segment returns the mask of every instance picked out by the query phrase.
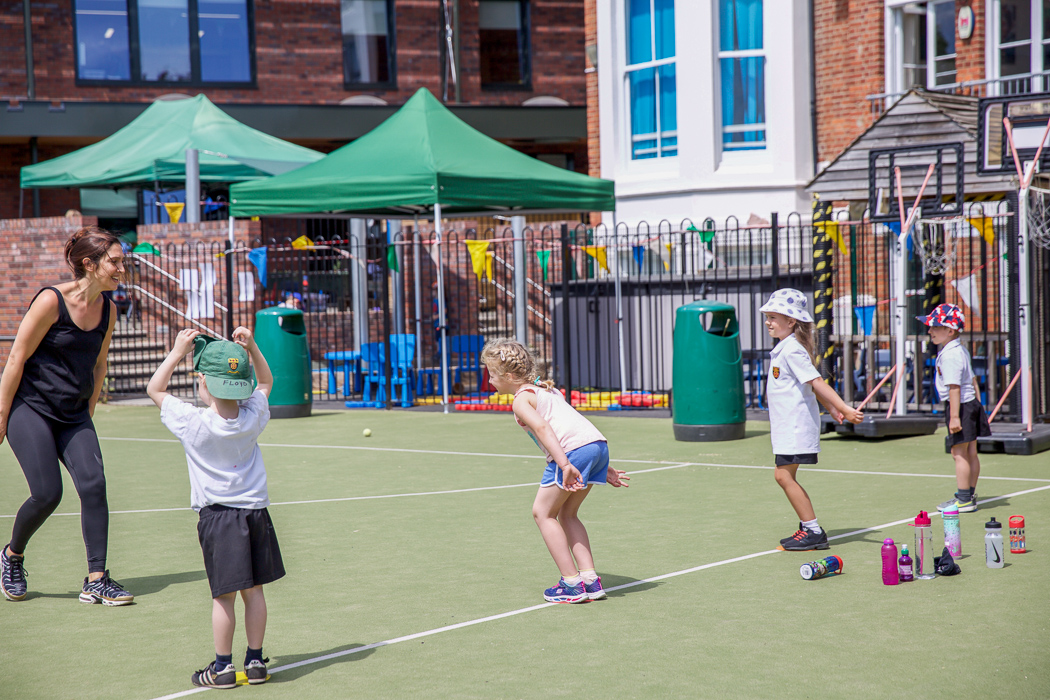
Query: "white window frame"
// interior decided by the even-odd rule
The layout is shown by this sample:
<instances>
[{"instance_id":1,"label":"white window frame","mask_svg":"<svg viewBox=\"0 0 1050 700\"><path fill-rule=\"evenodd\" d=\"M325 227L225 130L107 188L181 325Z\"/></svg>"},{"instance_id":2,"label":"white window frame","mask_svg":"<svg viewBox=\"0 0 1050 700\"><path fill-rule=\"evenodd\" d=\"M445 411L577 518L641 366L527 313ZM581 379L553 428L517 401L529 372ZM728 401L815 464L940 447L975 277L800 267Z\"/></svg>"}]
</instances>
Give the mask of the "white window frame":
<instances>
[{"instance_id":1,"label":"white window frame","mask_svg":"<svg viewBox=\"0 0 1050 700\"><path fill-rule=\"evenodd\" d=\"M627 163L639 163L649 161L659 161L669 158L677 158L680 145L662 147L663 139L677 138L678 130L660 131L663 123L661 111L660 72L657 68L668 65L676 65L678 36L676 31L675 56L632 64L628 64L629 38L625 21L623 36L623 49L620 61L623 69L621 86L624 98L625 120L625 159ZM647 134L633 134L633 117L631 109L631 91L629 74L647 69L654 69L654 95L657 131ZM650 14L650 44L652 56L656 56L656 17L654 0L649 0ZM656 146L651 149L645 149L643 153L655 152L656 158L635 158L634 144L639 141L649 141L656 140ZM626 17L627 2L620 2L620 17ZM678 104L677 73L676 66L676 84L675 97L676 109ZM672 154L664 154L663 150L674 150ZM677 6L675 14L677 19Z\"/></svg>"},{"instance_id":2,"label":"white window frame","mask_svg":"<svg viewBox=\"0 0 1050 700\"><path fill-rule=\"evenodd\" d=\"M936 84L936 60L953 59L957 61L957 52L936 56L936 21L935 6L949 4L953 6L953 32L956 24L956 18L953 0L886 0L886 85L888 94L901 94L913 86L904 83L904 35L903 16L907 6L923 5L926 16L926 83L925 87L930 90L945 89L958 84L958 65L956 61L955 78L951 83ZM997 5L999 0L993 0Z\"/></svg>"},{"instance_id":3,"label":"white window frame","mask_svg":"<svg viewBox=\"0 0 1050 700\"><path fill-rule=\"evenodd\" d=\"M1041 73L1049 68L1044 63L1043 55L1045 46L1050 46L1050 37L1045 39L1042 35L1043 25L1043 0L1029 0L1031 14L1030 19L1031 35L1028 39L1001 44L1001 0L992 0L987 3L988 9L987 25L989 29L987 43L989 78L1008 80L1012 78L1024 79L1025 74L1017 74L1010 76L1002 76L1001 71L1000 51L1004 48L1029 45L1031 53L1029 75ZM1000 82L993 82L990 86L989 96L999 94ZM1037 86L1032 85L1034 91Z\"/></svg>"},{"instance_id":4,"label":"white window frame","mask_svg":"<svg viewBox=\"0 0 1050 700\"><path fill-rule=\"evenodd\" d=\"M724 154L746 154L752 151L760 152L768 150L769 145L767 124L727 125L722 123L721 103L723 87L721 83L721 60L725 58L748 58L759 57L763 59L764 63L768 63L765 33L766 25L765 18L766 2L778 0L763 0L763 37L761 49L729 51L716 50L716 58L715 73L718 77L717 83L718 99L714 102L719 105L716 122L721 126L718 135L718 148ZM736 146L725 144L725 134L761 131L766 132L763 141L744 142ZM716 4L715 13L714 42L716 47L720 46L720 28L721 18ZM763 85L763 101L768 94L767 86ZM764 66L763 79L765 79L766 71Z\"/></svg>"}]
</instances>

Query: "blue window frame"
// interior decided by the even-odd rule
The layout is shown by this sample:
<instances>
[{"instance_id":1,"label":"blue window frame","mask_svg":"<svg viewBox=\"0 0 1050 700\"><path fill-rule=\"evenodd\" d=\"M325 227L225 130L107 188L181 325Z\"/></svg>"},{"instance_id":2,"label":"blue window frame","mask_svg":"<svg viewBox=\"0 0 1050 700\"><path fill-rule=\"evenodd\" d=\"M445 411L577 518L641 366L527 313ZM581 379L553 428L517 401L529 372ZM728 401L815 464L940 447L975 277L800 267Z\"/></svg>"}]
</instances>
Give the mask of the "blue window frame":
<instances>
[{"instance_id":1,"label":"blue window frame","mask_svg":"<svg viewBox=\"0 0 1050 700\"><path fill-rule=\"evenodd\" d=\"M636 160L677 156L676 54L675 49L674 0L626 0L627 21L626 25L627 67L625 73L625 86L630 112L630 158Z\"/></svg>"},{"instance_id":2,"label":"blue window frame","mask_svg":"<svg viewBox=\"0 0 1050 700\"><path fill-rule=\"evenodd\" d=\"M139 85L163 84L243 87L255 83L253 13L252 0L73 0L75 16L76 74L77 83L83 85L110 85L116 83Z\"/></svg>"},{"instance_id":3,"label":"blue window frame","mask_svg":"<svg viewBox=\"0 0 1050 700\"><path fill-rule=\"evenodd\" d=\"M723 150L759 150L766 148L765 111L765 53L763 45L763 0L719 0L719 61L720 65Z\"/></svg>"}]
</instances>

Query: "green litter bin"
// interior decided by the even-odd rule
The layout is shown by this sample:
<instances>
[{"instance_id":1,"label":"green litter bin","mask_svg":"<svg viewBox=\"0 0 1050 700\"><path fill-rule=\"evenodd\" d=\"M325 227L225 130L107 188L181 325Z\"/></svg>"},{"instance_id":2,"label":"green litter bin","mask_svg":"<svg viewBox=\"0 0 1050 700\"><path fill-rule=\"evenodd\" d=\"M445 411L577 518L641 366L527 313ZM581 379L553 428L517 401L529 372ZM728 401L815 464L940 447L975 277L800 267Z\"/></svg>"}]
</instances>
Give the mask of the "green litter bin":
<instances>
[{"instance_id":1,"label":"green litter bin","mask_svg":"<svg viewBox=\"0 0 1050 700\"><path fill-rule=\"evenodd\" d=\"M274 378L274 385L269 398L271 418L290 418L310 416L312 406L312 382L311 363L303 314L301 310L279 307L273 307L259 310L256 315L255 338L257 345L268 363Z\"/></svg>"},{"instance_id":2,"label":"green litter bin","mask_svg":"<svg viewBox=\"0 0 1050 700\"><path fill-rule=\"evenodd\" d=\"M719 301L700 300L680 307L676 311L673 339L672 416L675 439L681 441L717 441L741 439L745 436L745 398L739 330L735 307Z\"/></svg>"}]
</instances>

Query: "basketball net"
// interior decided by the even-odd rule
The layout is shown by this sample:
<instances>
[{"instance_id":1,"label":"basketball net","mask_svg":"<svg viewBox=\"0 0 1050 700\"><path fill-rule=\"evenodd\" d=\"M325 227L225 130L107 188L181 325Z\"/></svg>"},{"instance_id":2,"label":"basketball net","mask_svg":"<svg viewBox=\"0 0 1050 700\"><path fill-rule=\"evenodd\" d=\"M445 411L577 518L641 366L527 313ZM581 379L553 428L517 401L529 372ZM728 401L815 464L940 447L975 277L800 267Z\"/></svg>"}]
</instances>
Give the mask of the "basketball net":
<instances>
[{"instance_id":1,"label":"basketball net","mask_svg":"<svg viewBox=\"0 0 1050 700\"><path fill-rule=\"evenodd\" d=\"M1034 244L1045 249L1050 249L1050 189L1030 185L1028 189L1028 205L1026 213L1027 219L1029 240Z\"/></svg>"},{"instance_id":2,"label":"basketball net","mask_svg":"<svg viewBox=\"0 0 1050 700\"><path fill-rule=\"evenodd\" d=\"M925 275L943 276L954 264L956 259L956 250L955 239L962 233L966 220L962 217L932 218L928 219L918 218L912 236L914 246L920 257Z\"/></svg>"}]
</instances>

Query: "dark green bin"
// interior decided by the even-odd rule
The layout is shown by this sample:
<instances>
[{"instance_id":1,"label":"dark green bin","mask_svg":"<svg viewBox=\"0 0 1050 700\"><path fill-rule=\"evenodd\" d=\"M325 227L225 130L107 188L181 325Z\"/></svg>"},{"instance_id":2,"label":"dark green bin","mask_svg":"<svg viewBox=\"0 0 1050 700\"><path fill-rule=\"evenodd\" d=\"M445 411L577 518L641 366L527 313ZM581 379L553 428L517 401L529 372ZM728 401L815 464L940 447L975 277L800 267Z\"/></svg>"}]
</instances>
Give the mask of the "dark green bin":
<instances>
[{"instance_id":1,"label":"dark green bin","mask_svg":"<svg viewBox=\"0 0 1050 700\"><path fill-rule=\"evenodd\" d=\"M672 416L675 440L683 441L719 441L745 438L745 397L738 321L733 305L717 301L699 300L676 309L673 343Z\"/></svg>"},{"instance_id":2,"label":"dark green bin","mask_svg":"<svg viewBox=\"0 0 1050 700\"><path fill-rule=\"evenodd\" d=\"M290 418L310 416L312 407L312 377L310 356L303 314L300 310L281 307L273 307L259 310L256 315L255 339L273 374L274 386L269 398L271 418Z\"/></svg>"}]
</instances>

